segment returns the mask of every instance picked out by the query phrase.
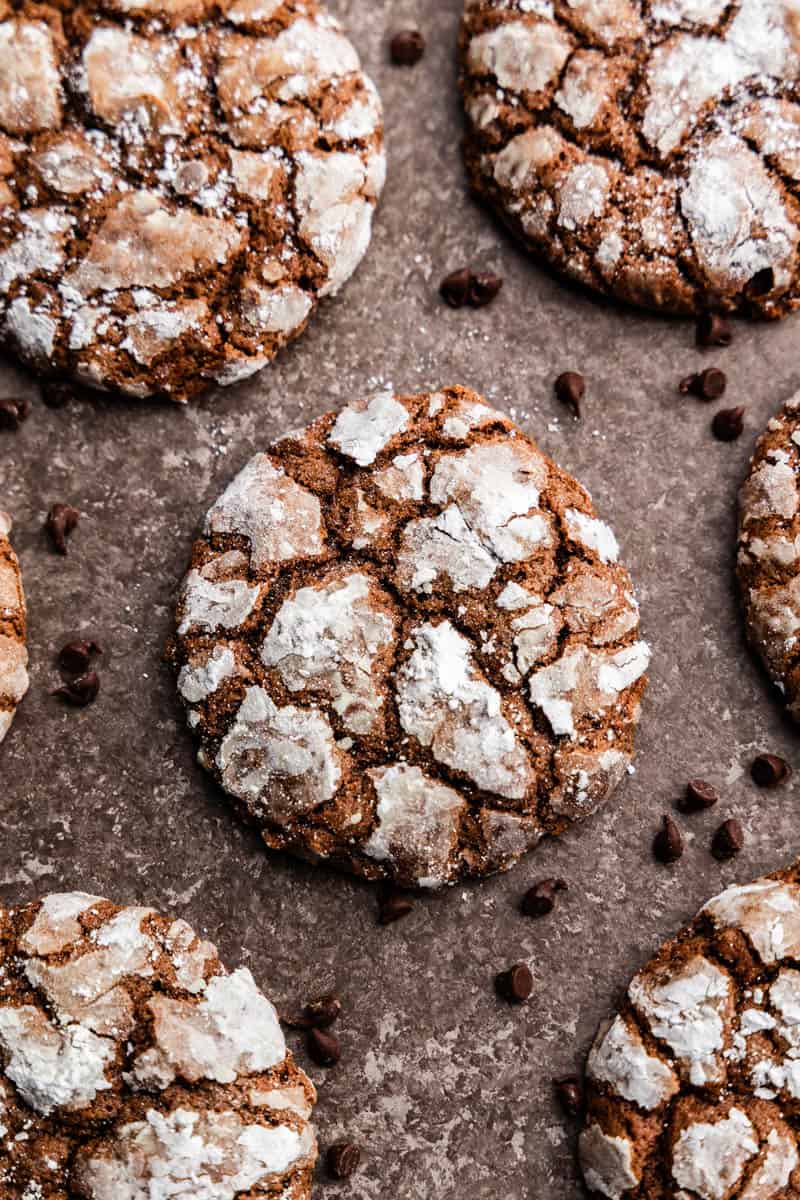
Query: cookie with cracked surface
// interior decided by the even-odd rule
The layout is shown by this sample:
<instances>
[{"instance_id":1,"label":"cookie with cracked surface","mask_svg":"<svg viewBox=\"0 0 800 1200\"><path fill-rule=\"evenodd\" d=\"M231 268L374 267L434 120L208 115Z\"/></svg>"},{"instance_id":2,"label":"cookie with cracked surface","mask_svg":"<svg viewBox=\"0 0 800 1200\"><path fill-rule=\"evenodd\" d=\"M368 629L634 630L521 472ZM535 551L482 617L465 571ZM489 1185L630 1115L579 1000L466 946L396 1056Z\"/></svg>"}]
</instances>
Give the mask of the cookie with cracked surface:
<instances>
[{"instance_id":1,"label":"cookie with cracked surface","mask_svg":"<svg viewBox=\"0 0 800 1200\"><path fill-rule=\"evenodd\" d=\"M632 981L618 1013L599 1032L586 1064L588 1117L580 1139L581 1166L591 1194L617 1200L785 1200L800 1195L800 969L800 863L749 885L734 885L706 904L694 921L657 953Z\"/></svg>"},{"instance_id":2,"label":"cookie with cracked surface","mask_svg":"<svg viewBox=\"0 0 800 1200\"><path fill-rule=\"evenodd\" d=\"M757 444L747 479L740 491L737 573L744 609L749 639L759 654L771 678L783 694L788 712L800 721L800 492L800 395L798 391L771 422Z\"/></svg>"},{"instance_id":3,"label":"cookie with cracked surface","mask_svg":"<svg viewBox=\"0 0 800 1200\"><path fill-rule=\"evenodd\" d=\"M18 559L9 541L12 524L9 515L0 510L0 743L4 739L13 721L17 707L27 691L29 682L27 669L28 657L26 646L26 607Z\"/></svg>"},{"instance_id":4,"label":"cookie with cracked surface","mask_svg":"<svg viewBox=\"0 0 800 1200\"><path fill-rule=\"evenodd\" d=\"M686 314L710 309L779 318L800 305L800 29L794 0L512 0L467 0L461 36L462 89L468 124L466 163L472 186L537 256L574 280L634 305Z\"/></svg>"},{"instance_id":5,"label":"cookie with cracked surface","mask_svg":"<svg viewBox=\"0 0 800 1200\"><path fill-rule=\"evenodd\" d=\"M308 1200L317 1145L309 1119L316 1097L312 1084L287 1051L277 1014L244 967L228 974L211 943L200 939L184 921L164 917L145 907L120 907L94 895L54 894L24 907L0 911L0 1196L44 1200L112 1200L190 1195L210 1200L279 1195L287 1200Z\"/></svg>"},{"instance_id":6,"label":"cookie with cracked surface","mask_svg":"<svg viewBox=\"0 0 800 1200\"><path fill-rule=\"evenodd\" d=\"M336 292L354 271L369 245L372 215L385 175L380 100L352 45L319 0L92 0L49 7L27 0L0 3L0 343L31 365L138 398L158 394L182 401L211 384L232 384L258 371L303 330L320 298Z\"/></svg>"},{"instance_id":7,"label":"cookie with cracked surface","mask_svg":"<svg viewBox=\"0 0 800 1200\"><path fill-rule=\"evenodd\" d=\"M611 529L597 518L587 492L546 457L528 437L471 391L455 387L431 395L397 396L388 391L357 402L281 439L249 462L209 511L178 601L178 635L171 651L190 724L201 740L200 759L270 846L338 865L363 876L429 888L508 867L541 839L593 811L619 783L629 764L649 653L639 636L639 611Z\"/></svg>"}]
</instances>

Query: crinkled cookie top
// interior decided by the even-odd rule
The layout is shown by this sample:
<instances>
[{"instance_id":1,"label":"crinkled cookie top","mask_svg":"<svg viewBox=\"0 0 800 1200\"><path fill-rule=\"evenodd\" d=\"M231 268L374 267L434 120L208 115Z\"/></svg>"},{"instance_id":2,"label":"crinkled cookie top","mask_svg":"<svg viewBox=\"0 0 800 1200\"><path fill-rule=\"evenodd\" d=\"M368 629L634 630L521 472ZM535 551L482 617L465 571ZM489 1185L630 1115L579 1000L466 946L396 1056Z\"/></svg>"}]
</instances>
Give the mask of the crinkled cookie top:
<instances>
[{"instance_id":1,"label":"crinkled cookie top","mask_svg":"<svg viewBox=\"0 0 800 1200\"><path fill-rule=\"evenodd\" d=\"M309 1120L315 1089L287 1052L277 1014L245 968L227 974L210 942L201 940L184 921L164 918L148 908L120 908L94 895L58 893L23 908L0 911L0 1192L4 1197L162 1200L191 1194L194 1200L229 1200L256 1193L308 1200L317 1144Z\"/></svg>"},{"instance_id":2,"label":"crinkled cookie top","mask_svg":"<svg viewBox=\"0 0 800 1200\"><path fill-rule=\"evenodd\" d=\"M29 682L27 669L28 659L26 644L26 608L18 559L9 541L12 524L11 519L5 512L0 511L0 743L6 735L12 723L17 707L27 691Z\"/></svg>"},{"instance_id":3,"label":"crinkled cookie top","mask_svg":"<svg viewBox=\"0 0 800 1200\"><path fill-rule=\"evenodd\" d=\"M708 903L690 926L663 947L631 983L619 1013L601 1029L587 1061L588 1118L579 1143L583 1173L591 1194L620 1200L788 1200L800 1190L800 1156L797 1145L800 1080L800 873L798 866L748 885L731 887Z\"/></svg>"},{"instance_id":4,"label":"crinkled cookie top","mask_svg":"<svg viewBox=\"0 0 800 1200\"><path fill-rule=\"evenodd\" d=\"M681 313L711 307L781 317L799 304L798 271L800 156L800 20L795 0L495 0L467 0L462 33L462 84L469 127L467 160L473 186L493 204L531 248L574 279L633 303Z\"/></svg>"},{"instance_id":5,"label":"crinkled cookie top","mask_svg":"<svg viewBox=\"0 0 800 1200\"><path fill-rule=\"evenodd\" d=\"M175 665L190 724L201 739L200 761L258 826L267 845L334 862L360 874L430 887L508 867L543 836L596 809L628 768L649 652L638 636L638 608L611 529L596 517L588 494L504 416L468 390L451 387L436 394L402 397L384 391L289 435L250 461L208 512L179 600Z\"/></svg>"},{"instance_id":6,"label":"crinkled cookie top","mask_svg":"<svg viewBox=\"0 0 800 1200\"><path fill-rule=\"evenodd\" d=\"M161 392L182 400L212 383L231 384L261 369L285 343L302 331L319 298L336 291L351 275L369 245L372 215L385 175L380 99L338 24L316 0L94 0L51 7L18 0L0 4L0 340L33 367L61 371L96 387L121 390L137 398Z\"/></svg>"}]
</instances>

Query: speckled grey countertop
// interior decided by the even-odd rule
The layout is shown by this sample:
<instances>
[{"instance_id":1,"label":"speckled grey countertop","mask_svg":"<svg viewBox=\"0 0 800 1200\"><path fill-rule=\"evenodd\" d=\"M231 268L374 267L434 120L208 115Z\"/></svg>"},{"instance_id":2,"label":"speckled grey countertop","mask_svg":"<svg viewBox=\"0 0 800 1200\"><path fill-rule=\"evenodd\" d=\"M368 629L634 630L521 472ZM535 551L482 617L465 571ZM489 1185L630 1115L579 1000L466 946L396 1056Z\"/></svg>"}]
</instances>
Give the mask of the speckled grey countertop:
<instances>
[{"instance_id":1,"label":"speckled grey countertop","mask_svg":"<svg viewBox=\"0 0 800 1200\"><path fill-rule=\"evenodd\" d=\"M554 281L532 264L466 195L460 160L454 50L461 0L342 0L336 5L381 89L387 110L390 171L371 250L356 278L278 363L247 383L185 409L100 398L55 411L42 407L34 381L9 367L0 369L0 395L24 392L34 406L19 433L0 433L0 504L13 514L29 607L32 688L0 753L0 902L20 902L52 890L79 888L176 912L217 941L229 964L246 963L280 1005L335 987L344 999L342 1062L329 1072L311 1068L321 1094L316 1118L323 1145L344 1134L365 1145L366 1164L348 1184L319 1183L319 1192L401 1200L571 1200L579 1195L570 1127L553 1105L550 1079L580 1065L594 1031L635 968L705 900L728 882L776 869L800 850L796 788L758 793L746 769L755 751L765 747L797 763L797 743L745 646L732 580L736 492L758 431L800 382L797 318L776 326L738 325L732 349L698 353L691 326L611 308ZM635 580L654 657L639 738L637 771L603 813L556 844L545 844L510 875L422 901L408 918L386 929L376 925L374 891L348 878L263 853L198 767L162 656L176 589L201 515L235 471L272 437L385 382L407 392L463 382L512 413L546 450L590 487L601 514L613 523ZM53 657L68 635L90 634L106 646L99 702L85 710L69 710L47 693L57 680ZM724 792L721 808L681 823L691 838L682 862L667 870L651 859L651 835L690 774L706 777ZM728 402L748 405L746 435L726 446L709 435L712 407L675 395L679 377L712 362L729 372ZM501 272L506 286L492 308L452 312L436 296L440 277L464 263ZM533 923L517 914L518 898L535 878L563 874L571 889L551 918ZM494 997L494 971L521 958L530 962L537 984L530 1005L515 1011ZM53 555L40 529L46 510L57 499L74 503L83 514L66 559ZM389 66L385 51L390 31L419 24L429 38L428 56L412 71ZM552 379L566 367L583 371L589 380L585 420L574 423L552 397ZM708 853L710 834L728 813L742 819L748 840L739 858L722 867Z\"/></svg>"}]
</instances>

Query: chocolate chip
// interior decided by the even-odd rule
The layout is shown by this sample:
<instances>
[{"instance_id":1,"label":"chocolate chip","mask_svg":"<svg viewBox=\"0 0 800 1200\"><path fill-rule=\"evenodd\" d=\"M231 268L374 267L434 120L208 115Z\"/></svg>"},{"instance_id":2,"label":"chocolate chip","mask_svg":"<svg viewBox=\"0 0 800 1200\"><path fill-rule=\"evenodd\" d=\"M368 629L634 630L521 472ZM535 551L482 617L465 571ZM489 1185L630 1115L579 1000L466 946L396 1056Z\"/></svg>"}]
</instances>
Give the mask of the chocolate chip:
<instances>
[{"instance_id":1,"label":"chocolate chip","mask_svg":"<svg viewBox=\"0 0 800 1200\"><path fill-rule=\"evenodd\" d=\"M728 320L716 313L704 313L698 317L696 327L696 340L698 345L705 347L726 347L730 345L733 339L733 330Z\"/></svg>"},{"instance_id":2,"label":"chocolate chip","mask_svg":"<svg viewBox=\"0 0 800 1200\"><path fill-rule=\"evenodd\" d=\"M333 994L327 994L317 999L309 1002L303 1007L306 1018L315 1029L327 1029L338 1019L342 1008L341 1002L338 997Z\"/></svg>"},{"instance_id":3,"label":"chocolate chip","mask_svg":"<svg viewBox=\"0 0 800 1200\"><path fill-rule=\"evenodd\" d=\"M753 780L759 787L768 788L776 787L784 783L791 776L791 769L786 761L778 756L770 754L760 754L754 760L751 766L751 775Z\"/></svg>"},{"instance_id":4,"label":"chocolate chip","mask_svg":"<svg viewBox=\"0 0 800 1200\"><path fill-rule=\"evenodd\" d=\"M50 536L55 549L62 555L67 555L67 547L66 540L75 528L78 522L80 514L78 510L71 506L63 503L55 503L48 512L45 524L45 528Z\"/></svg>"},{"instance_id":5,"label":"chocolate chip","mask_svg":"<svg viewBox=\"0 0 800 1200\"><path fill-rule=\"evenodd\" d=\"M310 1058L319 1066L328 1067L334 1066L339 1062L341 1055L341 1050L338 1038L332 1034L313 1027L308 1034L307 1047Z\"/></svg>"},{"instance_id":6,"label":"chocolate chip","mask_svg":"<svg viewBox=\"0 0 800 1200\"><path fill-rule=\"evenodd\" d=\"M555 393L558 400L570 408L576 418L581 418L581 404L585 395L585 378L580 374L573 371L567 371L558 376L555 382Z\"/></svg>"},{"instance_id":7,"label":"chocolate chip","mask_svg":"<svg viewBox=\"0 0 800 1200\"><path fill-rule=\"evenodd\" d=\"M408 66L414 66L420 61L424 54L426 47L426 42L422 33L414 28L400 31L393 36L390 43L390 53L392 61L397 65Z\"/></svg>"},{"instance_id":8,"label":"chocolate chip","mask_svg":"<svg viewBox=\"0 0 800 1200\"><path fill-rule=\"evenodd\" d=\"M326 1165L329 1175L334 1179L343 1180L352 1176L359 1166L361 1159L361 1150L357 1145L351 1142L341 1141L329 1147L326 1156Z\"/></svg>"},{"instance_id":9,"label":"chocolate chip","mask_svg":"<svg viewBox=\"0 0 800 1200\"><path fill-rule=\"evenodd\" d=\"M653 853L656 859L665 865L669 865L679 860L683 853L683 842L681 834L675 822L666 814L662 822L662 827L656 835L653 842Z\"/></svg>"},{"instance_id":10,"label":"chocolate chip","mask_svg":"<svg viewBox=\"0 0 800 1200\"><path fill-rule=\"evenodd\" d=\"M744 289L745 295L749 297L757 298L768 294L775 287L775 281L774 270L770 267L766 267L759 271L749 280Z\"/></svg>"},{"instance_id":11,"label":"chocolate chip","mask_svg":"<svg viewBox=\"0 0 800 1200\"><path fill-rule=\"evenodd\" d=\"M566 881L560 878L542 880L530 888L525 894L521 903L521 910L524 915L537 918L547 915L553 910L557 893L569 889Z\"/></svg>"},{"instance_id":12,"label":"chocolate chip","mask_svg":"<svg viewBox=\"0 0 800 1200\"><path fill-rule=\"evenodd\" d=\"M725 442L735 441L742 433L744 428L744 418L745 409L742 405L734 408L721 410L716 413L711 426L713 435L719 440Z\"/></svg>"},{"instance_id":13,"label":"chocolate chip","mask_svg":"<svg viewBox=\"0 0 800 1200\"><path fill-rule=\"evenodd\" d=\"M711 367L705 369L701 372L687 376L680 382L679 391L683 394L692 394L704 400L712 400L720 398L725 392L727 384L727 378L724 372L717 368Z\"/></svg>"},{"instance_id":14,"label":"chocolate chip","mask_svg":"<svg viewBox=\"0 0 800 1200\"><path fill-rule=\"evenodd\" d=\"M92 657L96 654L102 654L102 650L99 644L93 640L74 640L64 645L58 654L58 663L62 670L70 674L82 674L88 669Z\"/></svg>"},{"instance_id":15,"label":"chocolate chip","mask_svg":"<svg viewBox=\"0 0 800 1200\"><path fill-rule=\"evenodd\" d=\"M382 925L389 925L409 914L413 909L414 903L412 898L391 885L383 885L378 891L378 922Z\"/></svg>"},{"instance_id":16,"label":"chocolate chip","mask_svg":"<svg viewBox=\"0 0 800 1200\"><path fill-rule=\"evenodd\" d=\"M92 703L97 697L100 687L100 681L96 672L90 671L53 690L51 694L60 698L77 707L84 707Z\"/></svg>"},{"instance_id":17,"label":"chocolate chip","mask_svg":"<svg viewBox=\"0 0 800 1200\"><path fill-rule=\"evenodd\" d=\"M578 1076L568 1076L558 1079L554 1079L553 1084L558 1101L565 1114L571 1117L576 1117L580 1115L584 1106L584 1096L582 1082Z\"/></svg>"},{"instance_id":18,"label":"chocolate chip","mask_svg":"<svg viewBox=\"0 0 800 1200\"><path fill-rule=\"evenodd\" d=\"M0 429L16 431L29 414L30 405L26 397L0 397Z\"/></svg>"},{"instance_id":19,"label":"chocolate chip","mask_svg":"<svg viewBox=\"0 0 800 1200\"><path fill-rule=\"evenodd\" d=\"M72 400L77 398L78 394L73 384L62 380L49 380L42 384L41 391L43 403L51 409L60 409Z\"/></svg>"},{"instance_id":20,"label":"chocolate chip","mask_svg":"<svg viewBox=\"0 0 800 1200\"><path fill-rule=\"evenodd\" d=\"M711 845L711 851L715 858L722 861L732 858L741 851L744 843L744 835L742 827L738 820L731 818L721 824L714 835Z\"/></svg>"},{"instance_id":21,"label":"chocolate chip","mask_svg":"<svg viewBox=\"0 0 800 1200\"><path fill-rule=\"evenodd\" d=\"M468 268L463 268L453 272L444 278L440 285L440 295L451 308L459 308L468 304L472 278L472 274Z\"/></svg>"},{"instance_id":22,"label":"chocolate chip","mask_svg":"<svg viewBox=\"0 0 800 1200\"><path fill-rule=\"evenodd\" d=\"M705 781L698 779L692 779L687 784L685 793L677 803L678 809L684 813L693 813L708 809L718 802L719 796L715 789Z\"/></svg>"},{"instance_id":23,"label":"chocolate chip","mask_svg":"<svg viewBox=\"0 0 800 1200\"><path fill-rule=\"evenodd\" d=\"M502 277L490 272L472 274L470 283L468 301L473 308L480 308L486 306L494 300L500 291L504 282Z\"/></svg>"},{"instance_id":24,"label":"chocolate chip","mask_svg":"<svg viewBox=\"0 0 800 1200\"><path fill-rule=\"evenodd\" d=\"M533 990L533 976L527 964L519 963L498 974L495 980L496 989L499 995L511 1003L521 1004L528 1000Z\"/></svg>"}]
</instances>

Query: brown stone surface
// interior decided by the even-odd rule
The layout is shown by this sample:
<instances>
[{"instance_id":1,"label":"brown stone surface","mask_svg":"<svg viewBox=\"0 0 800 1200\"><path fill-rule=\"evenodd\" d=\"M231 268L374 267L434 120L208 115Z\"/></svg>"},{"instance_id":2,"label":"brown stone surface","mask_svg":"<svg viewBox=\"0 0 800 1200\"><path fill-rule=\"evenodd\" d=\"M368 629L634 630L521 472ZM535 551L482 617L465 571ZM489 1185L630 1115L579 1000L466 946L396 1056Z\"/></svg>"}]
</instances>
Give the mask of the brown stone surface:
<instances>
[{"instance_id":1,"label":"brown stone surface","mask_svg":"<svg viewBox=\"0 0 800 1200\"><path fill-rule=\"evenodd\" d=\"M785 722L745 641L733 583L737 495L756 436L800 383L795 318L774 326L737 324L732 348L699 352L692 326L611 308L548 278L467 197L458 144L461 131L454 56L461 1L344 0L336 5L381 90L387 112L389 176L371 251L341 298L325 304L307 335L261 376L185 409L99 398L50 411L29 378L9 368L0 374L0 395L30 395L34 410L17 433L0 433L0 506L13 514L29 605L32 687L0 752L0 898L11 903L72 886L176 914L216 942L231 969L244 963L280 1005L334 989L344 998L339 1066L309 1071L321 1090L315 1114L322 1147L345 1136L364 1148L363 1165L345 1187L353 1199L578 1200L573 1137L552 1096L551 1077L572 1074L631 975L709 898L733 880L746 881L786 864L798 847L796 784L764 793L749 779L749 761L761 749L779 753L797 767L797 732ZM597 818L548 844L509 874L421 901L402 922L378 927L374 889L344 876L265 853L195 763L170 671L160 663L178 586L200 519L234 473L268 440L384 382L413 393L453 382L468 384L514 416L561 465L586 484L617 534L641 600L643 628L655 651L638 739L637 771ZM64 641L79 634L102 642L100 698L85 710L67 708L47 693L60 680L53 660ZM723 796L714 810L678 819L687 845L681 861L668 869L651 858L652 836L691 776L707 779ZM745 435L729 445L711 438L713 406L676 394L679 378L712 364L730 375L724 405L747 404ZM503 291L487 309L452 311L437 296L440 278L463 264L505 275ZM565 877L570 887L550 917L531 922L516 911L526 887L543 877ZM65 559L53 553L40 526L54 501L74 503L83 513ZM430 43L424 60L411 71L390 66L386 42L397 28L421 25ZM527 961L536 979L530 1003L512 1010L493 990L497 971ZM740 856L722 865L708 853L713 830L731 814L742 820L747 840ZM589 383L579 424L553 396L552 381L566 368L584 372ZM309 1065L300 1038L289 1035L301 1066ZM345 1192L319 1175L319 1194Z\"/></svg>"}]
</instances>

